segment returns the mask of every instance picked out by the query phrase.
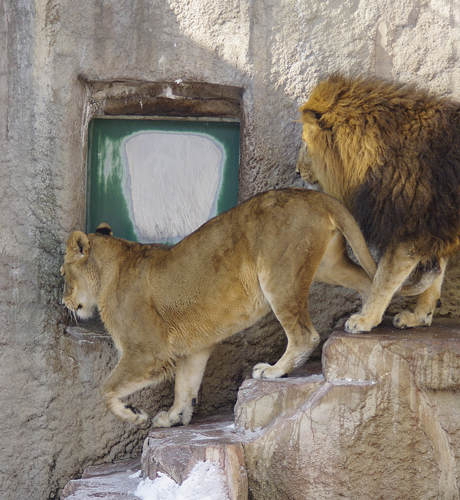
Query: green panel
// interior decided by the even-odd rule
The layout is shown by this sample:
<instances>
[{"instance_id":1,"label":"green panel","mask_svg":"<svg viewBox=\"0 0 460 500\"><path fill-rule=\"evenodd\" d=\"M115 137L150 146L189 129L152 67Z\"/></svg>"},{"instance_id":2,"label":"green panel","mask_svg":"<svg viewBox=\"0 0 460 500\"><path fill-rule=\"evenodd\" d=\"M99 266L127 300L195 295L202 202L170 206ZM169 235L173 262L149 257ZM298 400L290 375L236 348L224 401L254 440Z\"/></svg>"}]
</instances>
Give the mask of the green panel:
<instances>
[{"instance_id":1,"label":"green panel","mask_svg":"<svg viewBox=\"0 0 460 500\"><path fill-rule=\"evenodd\" d=\"M135 241L136 238L127 203L123 193L122 180L124 173L119 152L124 138L113 132L110 126L105 129L101 122L106 122L108 126L113 121L99 120L92 120L89 127L88 183L87 196L87 232L93 232L102 221L108 223L119 237ZM104 162L111 162L112 169L106 180L104 175Z\"/></svg>"},{"instance_id":2,"label":"green panel","mask_svg":"<svg viewBox=\"0 0 460 500\"><path fill-rule=\"evenodd\" d=\"M123 145L125 140L140 132L168 132L201 135L212 139L219 144L224 153L224 158L221 185L217 201L217 214L237 205L238 185L240 124L236 122L171 120L105 119L93 119L89 125L88 171L87 222L87 232L93 232L102 221L111 225L115 235L127 239L136 241L137 239L124 191L125 168L123 154Z\"/></svg>"}]
</instances>

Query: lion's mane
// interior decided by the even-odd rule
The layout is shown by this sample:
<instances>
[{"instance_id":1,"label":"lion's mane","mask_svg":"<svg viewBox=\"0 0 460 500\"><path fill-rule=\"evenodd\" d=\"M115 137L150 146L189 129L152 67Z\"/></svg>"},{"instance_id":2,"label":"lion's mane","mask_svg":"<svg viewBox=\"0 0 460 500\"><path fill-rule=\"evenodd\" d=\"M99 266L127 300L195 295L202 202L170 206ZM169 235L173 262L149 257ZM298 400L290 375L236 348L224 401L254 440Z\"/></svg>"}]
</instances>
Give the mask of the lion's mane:
<instances>
[{"instance_id":1,"label":"lion's mane","mask_svg":"<svg viewBox=\"0 0 460 500\"><path fill-rule=\"evenodd\" d=\"M366 238L381 254L391 243L414 242L414 250L429 259L454 252L459 245L460 219L460 104L451 100L437 97L408 85L394 84L374 78L347 78L340 75L335 75L322 82L313 90L309 99L300 109L303 122L312 125L310 137L306 140L318 180L325 190L345 203L357 219Z\"/></svg>"}]
</instances>

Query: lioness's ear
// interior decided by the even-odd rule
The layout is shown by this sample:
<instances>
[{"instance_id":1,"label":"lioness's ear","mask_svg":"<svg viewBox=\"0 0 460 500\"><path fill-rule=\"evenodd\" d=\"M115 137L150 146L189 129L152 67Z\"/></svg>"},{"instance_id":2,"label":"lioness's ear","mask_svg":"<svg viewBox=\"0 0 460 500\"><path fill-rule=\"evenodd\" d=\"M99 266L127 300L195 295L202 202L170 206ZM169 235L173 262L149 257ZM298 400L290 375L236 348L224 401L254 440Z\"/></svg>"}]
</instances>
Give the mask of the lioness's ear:
<instances>
[{"instance_id":1,"label":"lioness's ear","mask_svg":"<svg viewBox=\"0 0 460 500\"><path fill-rule=\"evenodd\" d=\"M87 256L89 252L90 246L89 240L86 234L80 231L74 231L69 237L67 241L67 245L66 256L71 260L76 260Z\"/></svg>"},{"instance_id":2,"label":"lioness's ear","mask_svg":"<svg viewBox=\"0 0 460 500\"><path fill-rule=\"evenodd\" d=\"M97 228L95 232L96 233L104 235L113 236L113 232L110 226L106 223L101 223Z\"/></svg>"}]
</instances>

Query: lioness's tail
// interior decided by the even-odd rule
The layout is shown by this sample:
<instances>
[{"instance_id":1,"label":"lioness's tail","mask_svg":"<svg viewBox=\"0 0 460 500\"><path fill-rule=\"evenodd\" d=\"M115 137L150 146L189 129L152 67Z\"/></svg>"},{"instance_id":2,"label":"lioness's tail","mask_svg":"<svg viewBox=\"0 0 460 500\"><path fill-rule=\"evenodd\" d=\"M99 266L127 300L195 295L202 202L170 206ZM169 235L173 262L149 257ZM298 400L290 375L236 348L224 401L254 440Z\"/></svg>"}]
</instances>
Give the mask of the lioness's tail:
<instances>
[{"instance_id":1,"label":"lioness's tail","mask_svg":"<svg viewBox=\"0 0 460 500\"><path fill-rule=\"evenodd\" d=\"M335 224L345 237L352 249L360 264L370 277L373 279L377 269L377 266L372 256L362 233L354 218L345 206L333 197L328 196L327 207L332 217Z\"/></svg>"}]
</instances>

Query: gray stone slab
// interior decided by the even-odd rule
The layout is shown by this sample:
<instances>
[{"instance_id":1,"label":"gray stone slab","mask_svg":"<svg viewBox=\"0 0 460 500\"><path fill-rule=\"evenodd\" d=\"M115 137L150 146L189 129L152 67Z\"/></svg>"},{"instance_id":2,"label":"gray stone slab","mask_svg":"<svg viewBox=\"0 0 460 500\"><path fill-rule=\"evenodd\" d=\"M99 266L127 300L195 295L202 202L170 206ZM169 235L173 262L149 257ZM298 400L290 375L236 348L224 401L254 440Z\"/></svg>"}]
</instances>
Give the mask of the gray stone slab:
<instances>
[{"instance_id":1,"label":"gray stone slab","mask_svg":"<svg viewBox=\"0 0 460 500\"><path fill-rule=\"evenodd\" d=\"M256 438L244 444L249 487L253 500L335 500L404 499L441 499L458 500L460 488L460 400L459 382L460 326L456 320L435 319L432 326L403 331L393 328L390 318L385 318L384 323L367 334L349 335L338 326L323 348L323 370L325 378L303 403L296 390L305 391L305 385L292 384L287 392L274 383L270 392L266 383L260 389L242 387L238 404L246 422L251 423L258 414L269 414L270 408L282 402L290 402L277 418L269 419ZM262 410L261 401L267 407Z\"/></svg>"},{"instance_id":2,"label":"gray stone slab","mask_svg":"<svg viewBox=\"0 0 460 500\"><path fill-rule=\"evenodd\" d=\"M442 390L460 388L460 325L458 319L436 318L430 327L420 327L404 330L398 329L393 326L390 318L386 317L380 326L367 333L349 334L340 327L336 328L325 345L323 351L323 369L327 381L338 379L367 380L378 381L388 369L387 362L393 363L393 358L404 359L408 366L416 386L421 389Z\"/></svg>"},{"instance_id":3,"label":"gray stone slab","mask_svg":"<svg viewBox=\"0 0 460 500\"><path fill-rule=\"evenodd\" d=\"M117 500L136 500L134 493L141 479L140 477L130 477L140 470L141 463L139 459L134 459L113 464L90 467L84 471L81 479L73 480L69 481L66 485L61 496L61 500L90 500L94 499Z\"/></svg>"},{"instance_id":4,"label":"gray stone slab","mask_svg":"<svg viewBox=\"0 0 460 500\"><path fill-rule=\"evenodd\" d=\"M184 427L175 427L167 429L155 429L151 431L144 443L144 448L142 456L142 468L145 475L154 480L159 472L165 473L179 484L186 480L195 465L201 461L209 461L217 463L223 470L230 500L248 500L248 487L243 448L243 443L249 439L243 432L236 432L232 416L219 416L217 417L209 417Z\"/></svg>"}]
</instances>

